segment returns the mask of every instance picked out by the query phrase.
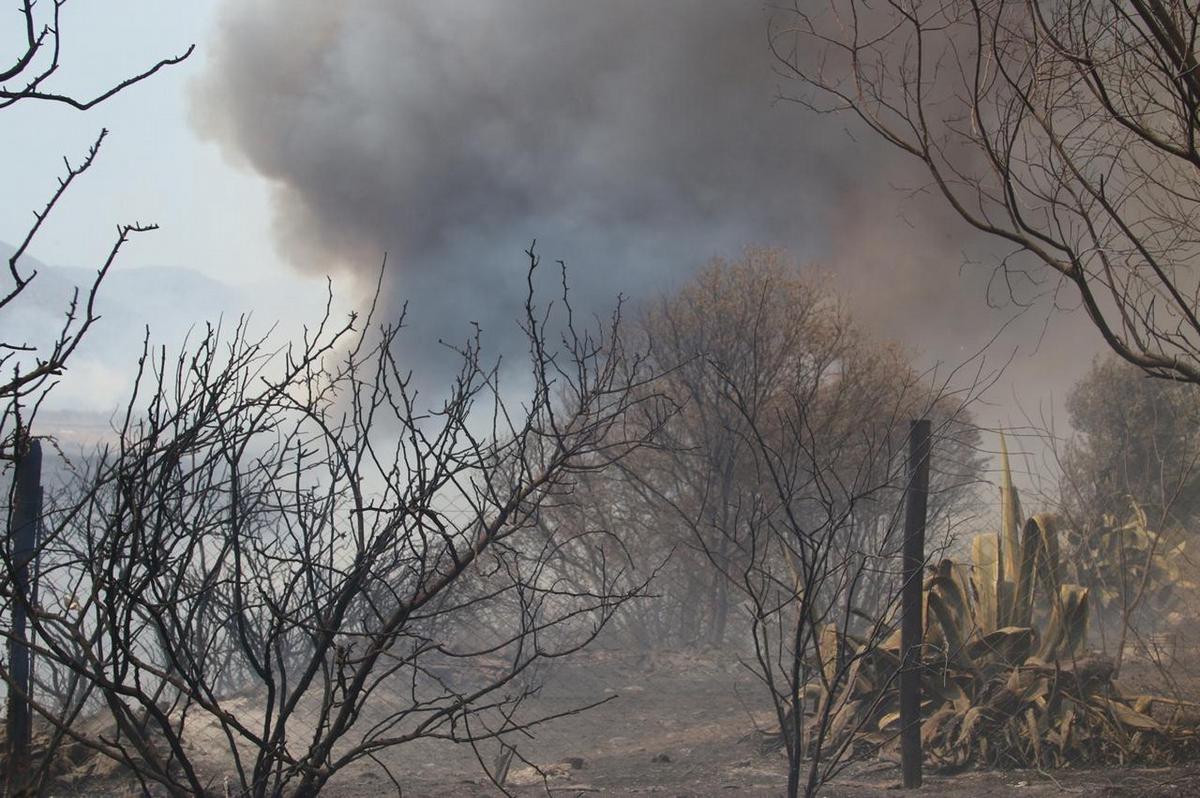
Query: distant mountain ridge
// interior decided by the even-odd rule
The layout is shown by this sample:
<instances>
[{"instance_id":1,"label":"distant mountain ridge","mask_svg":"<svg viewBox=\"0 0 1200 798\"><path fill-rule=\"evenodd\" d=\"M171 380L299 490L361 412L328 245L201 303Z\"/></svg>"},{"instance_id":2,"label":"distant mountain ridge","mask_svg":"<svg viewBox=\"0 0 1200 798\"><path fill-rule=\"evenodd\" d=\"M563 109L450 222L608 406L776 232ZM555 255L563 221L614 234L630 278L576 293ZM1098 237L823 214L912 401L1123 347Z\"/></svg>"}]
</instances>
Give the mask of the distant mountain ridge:
<instances>
[{"instance_id":1,"label":"distant mountain ridge","mask_svg":"<svg viewBox=\"0 0 1200 798\"><path fill-rule=\"evenodd\" d=\"M252 314L255 329L264 332L275 322L301 319L318 307L299 285L246 288L229 284L190 269L167 267L117 267L106 275L95 298L99 319L68 364L68 371L45 405L50 410L107 414L126 397L148 327L152 346L166 346L168 353L179 350L186 340L203 334L206 323L222 323L228 329L241 315ZM61 330L74 289L79 289L82 304L97 274L94 269L50 265L28 256L21 259L22 275L37 274L21 297L0 313L0 340L46 347L54 341ZM6 264L15 248L0 241L0 255Z\"/></svg>"}]
</instances>

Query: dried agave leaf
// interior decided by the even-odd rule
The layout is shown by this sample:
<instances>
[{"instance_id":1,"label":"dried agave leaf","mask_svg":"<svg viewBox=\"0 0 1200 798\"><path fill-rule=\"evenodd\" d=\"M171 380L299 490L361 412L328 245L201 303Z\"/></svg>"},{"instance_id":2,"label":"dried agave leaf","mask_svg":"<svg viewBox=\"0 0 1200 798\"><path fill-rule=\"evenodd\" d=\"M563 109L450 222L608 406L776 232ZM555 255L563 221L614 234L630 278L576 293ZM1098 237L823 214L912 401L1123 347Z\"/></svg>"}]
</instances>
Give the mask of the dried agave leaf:
<instances>
[{"instance_id":1,"label":"dried agave leaf","mask_svg":"<svg viewBox=\"0 0 1200 798\"><path fill-rule=\"evenodd\" d=\"M940 561L924 584L925 633L923 650L923 746L931 761L950 768L973 762L989 765L1055 766L1070 762L1178 761L1180 750L1194 753L1200 742L1196 731L1162 723L1151 714L1158 697L1122 698L1112 683L1112 662L1084 655L1090 601L1104 601L1100 589L1062 582L1064 569L1078 575L1081 562L1062 562L1058 539L1061 521L1051 514L1038 514L1020 524L1020 507L1002 440L1002 532L974 538L970 571L951 560ZM900 666L900 635L898 629L872 649L856 641L851 672L833 692L805 689L805 695L829 707L830 725L835 737L850 734L871 746L893 739L899 719L896 674ZM820 633L820 680L830 685L839 656L845 656L848 641L831 626ZM1119 544L1119 533L1094 541L1097 560ZM1143 520L1128 536L1135 541L1154 541ZM1156 566L1165 574L1178 567L1171 563Z\"/></svg>"},{"instance_id":2,"label":"dried agave leaf","mask_svg":"<svg viewBox=\"0 0 1200 798\"><path fill-rule=\"evenodd\" d=\"M833 714L830 722L826 739L831 742L837 743L847 731L851 731L862 724L857 722L857 718L864 706L864 702L860 700L853 700L845 703Z\"/></svg>"},{"instance_id":3,"label":"dried agave leaf","mask_svg":"<svg viewBox=\"0 0 1200 798\"><path fill-rule=\"evenodd\" d=\"M1088 619L1088 589L1077 585L1062 585L1059 590L1043 635L1042 643L1036 656L1043 661L1053 661L1075 657L1082 654L1086 638Z\"/></svg>"},{"instance_id":4,"label":"dried agave leaf","mask_svg":"<svg viewBox=\"0 0 1200 798\"><path fill-rule=\"evenodd\" d=\"M1072 727L1076 712L1074 703L1069 701L1064 701L1062 707L1058 724L1059 752L1060 756L1065 755L1070 744Z\"/></svg>"},{"instance_id":5,"label":"dried agave leaf","mask_svg":"<svg viewBox=\"0 0 1200 798\"><path fill-rule=\"evenodd\" d=\"M824 683L827 688L835 683L840 653L841 639L836 627L832 624L827 624L823 627L820 636L815 642L818 646L818 653Z\"/></svg>"},{"instance_id":6,"label":"dried agave leaf","mask_svg":"<svg viewBox=\"0 0 1200 798\"><path fill-rule=\"evenodd\" d=\"M1037 554L1037 570L1036 577L1047 592L1054 592L1062 582L1062 571L1058 529L1060 519L1052 513L1036 513L1026 523L1026 534L1036 536Z\"/></svg>"},{"instance_id":7,"label":"dried agave leaf","mask_svg":"<svg viewBox=\"0 0 1200 798\"><path fill-rule=\"evenodd\" d=\"M1137 730L1161 732L1163 728L1154 718L1140 712L1118 700L1101 698L1101 706L1108 710L1116 720L1128 728Z\"/></svg>"},{"instance_id":8,"label":"dried agave leaf","mask_svg":"<svg viewBox=\"0 0 1200 798\"><path fill-rule=\"evenodd\" d=\"M934 740L944 735L947 731L946 727L951 725L961 716L952 706L944 706L922 721L921 738L923 748L929 748Z\"/></svg>"},{"instance_id":9,"label":"dried agave leaf","mask_svg":"<svg viewBox=\"0 0 1200 798\"><path fill-rule=\"evenodd\" d=\"M878 722L878 728L881 732L887 730L891 725L899 722L900 714L899 710L893 710L895 711L890 711L881 716Z\"/></svg>"},{"instance_id":10,"label":"dried agave leaf","mask_svg":"<svg viewBox=\"0 0 1200 798\"><path fill-rule=\"evenodd\" d=\"M948 704L958 713L966 712L971 707L971 699L956 680L953 671L936 671L929 669L922 683L925 695L931 696L936 704ZM972 681L969 677L964 681Z\"/></svg>"},{"instance_id":11,"label":"dried agave leaf","mask_svg":"<svg viewBox=\"0 0 1200 798\"><path fill-rule=\"evenodd\" d=\"M967 583L960 568L951 560L945 559L940 562L936 574L932 579L927 589L930 593L939 593L953 616L953 622L963 636L969 634L973 631L975 625L969 605Z\"/></svg>"},{"instance_id":12,"label":"dried agave leaf","mask_svg":"<svg viewBox=\"0 0 1200 798\"><path fill-rule=\"evenodd\" d=\"M974 669L974 665L967 650L966 637L961 626L962 621L950 606L944 594L932 589L927 595L927 604L931 620L929 632L935 627L940 631L939 640L929 642L940 642L947 662L956 666Z\"/></svg>"},{"instance_id":13,"label":"dried agave leaf","mask_svg":"<svg viewBox=\"0 0 1200 798\"><path fill-rule=\"evenodd\" d=\"M1026 523L1022 529L1017 559L1018 566L1013 575L1013 601L1008 623L1017 626L1029 626L1032 621L1032 607L1039 547L1039 532L1036 525Z\"/></svg>"},{"instance_id":14,"label":"dried agave leaf","mask_svg":"<svg viewBox=\"0 0 1200 798\"><path fill-rule=\"evenodd\" d=\"M954 744L957 748L970 748L979 730L984 717L984 708L980 706L974 706L964 715L962 724L959 728Z\"/></svg>"},{"instance_id":15,"label":"dried agave leaf","mask_svg":"<svg viewBox=\"0 0 1200 798\"><path fill-rule=\"evenodd\" d=\"M1000 544L997 534L977 534L972 543L972 552L974 569L972 582L975 596L975 621L980 630L985 634L999 628L997 598L997 587L999 580L999 553Z\"/></svg>"},{"instance_id":16,"label":"dried agave leaf","mask_svg":"<svg viewBox=\"0 0 1200 798\"><path fill-rule=\"evenodd\" d=\"M1020 521L1021 515L1019 497L1012 481L1011 471L1005 436L1001 433L1000 437L1001 455L1001 548L998 561L1001 567L998 576L998 595L1001 593L999 585L1006 582L1013 582L1021 566L1021 534ZM1014 596L1009 598L1009 604L1001 603L1002 616L997 625L1020 625L1012 622Z\"/></svg>"},{"instance_id":17,"label":"dried agave leaf","mask_svg":"<svg viewBox=\"0 0 1200 798\"><path fill-rule=\"evenodd\" d=\"M1031 744L1033 759L1035 766L1040 768L1042 765L1041 742L1041 733L1039 729L1036 717L1031 707L1024 712L1025 730L1028 739Z\"/></svg>"},{"instance_id":18,"label":"dried agave leaf","mask_svg":"<svg viewBox=\"0 0 1200 798\"><path fill-rule=\"evenodd\" d=\"M1033 645L1035 631L1028 627L1004 627L974 640L968 647L967 651L973 660L980 662L987 660L989 665L999 665L1007 668L1022 664L1028 657Z\"/></svg>"}]
</instances>

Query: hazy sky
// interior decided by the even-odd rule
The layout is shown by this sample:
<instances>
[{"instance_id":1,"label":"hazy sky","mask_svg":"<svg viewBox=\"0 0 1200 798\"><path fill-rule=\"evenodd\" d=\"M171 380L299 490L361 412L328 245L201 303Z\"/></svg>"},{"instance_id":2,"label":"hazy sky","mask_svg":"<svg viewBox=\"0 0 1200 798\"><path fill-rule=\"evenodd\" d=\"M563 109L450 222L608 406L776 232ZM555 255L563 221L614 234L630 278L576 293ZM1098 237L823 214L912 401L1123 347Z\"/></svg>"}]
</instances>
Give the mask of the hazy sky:
<instances>
[{"instance_id":1,"label":"hazy sky","mask_svg":"<svg viewBox=\"0 0 1200 798\"><path fill-rule=\"evenodd\" d=\"M217 5L214 0L167 2L160 0L71 0L64 9L64 62L55 86L84 97L195 43L198 51L187 61L83 114L61 105L25 103L4 111L0 125L0 148L19 157L4 157L5 191L0 194L0 240L15 243L26 232L31 212L48 198L65 156L77 162L102 127L111 131L95 167L77 184L36 243L32 253L50 263L92 266L100 252L106 252L117 223L134 220L159 223L164 229L138 238L120 261L120 268L154 265L186 266L235 283L288 273L271 240L268 185L248 170L235 168L214 144L204 142L191 126L188 86L209 67ZM19 17L14 8L3 11L3 52L13 52Z\"/></svg>"},{"instance_id":2,"label":"hazy sky","mask_svg":"<svg viewBox=\"0 0 1200 798\"><path fill-rule=\"evenodd\" d=\"M311 277L338 271L372 276L387 251L391 268L389 306L411 300L415 360L428 359L434 337L463 335L470 320L503 342L521 290L522 250L536 237L546 258L567 260L582 303L603 310L620 291L637 297L671 287L713 255L735 255L746 244L780 245L832 272L862 317L883 334L903 339L931 360L955 361L985 342L1014 311L987 309L990 250L941 209L893 188L921 180L901 157L836 120L815 118L776 98L791 87L774 72L766 47L767 11L754 1L498 0L261 0L257 2L74 2L67 4L68 53L61 82L83 95L196 42L193 58L83 115L65 108L28 105L4 112L0 145L21 157L6 159L6 190L0 198L0 240L15 241L50 188L62 157L78 158L101 126L112 129L103 157L33 249L45 261L88 266L106 249L118 221L156 221L164 229L137 239L120 266L181 265L233 284L272 282L282 291L311 290ZM1099 347L1080 315L1056 319L1038 350L1045 307L1032 311L997 344L996 361L1018 346L1021 353L993 400L1006 404L1015 389L1030 406L1065 389Z\"/></svg>"}]
</instances>

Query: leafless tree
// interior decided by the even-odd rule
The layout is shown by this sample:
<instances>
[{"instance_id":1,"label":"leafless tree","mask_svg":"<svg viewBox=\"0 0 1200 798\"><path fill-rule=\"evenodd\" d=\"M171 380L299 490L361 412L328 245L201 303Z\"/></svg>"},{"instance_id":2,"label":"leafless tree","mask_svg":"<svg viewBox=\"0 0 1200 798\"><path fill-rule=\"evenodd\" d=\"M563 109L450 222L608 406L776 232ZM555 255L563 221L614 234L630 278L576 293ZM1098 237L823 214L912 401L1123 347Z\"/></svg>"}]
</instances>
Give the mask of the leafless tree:
<instances>
[{"instance_id":1,"label":"leafless tree","mask_svg":"<svg viewBox=\"0 0 1200 798\"><path fill-rule=\"evenodd\" d=\"M947 543L947 525L965 515L979 472L978 436L967 409L987 380L973 380L961 391L914 369L903 351L865 336L827 285L776 250L749 249L738 262L715 261L675 294L648 308L642 327L661 375L655 387L681 406L658 433L657 446L636 451L600 480L590 479L591 498L573 509L594 521L607 516L632 519L608 557L645 565L671 558L652 587L657 600L633 608L650 641L731 645L747 654L742 662L759 678L776 712L776 730L767 736L788 751L789 794L811 793L845 766L853 737L846 712L832 698L811 709L815 687L836 698L862 657L882 655L882 642L892 634L900 584L898 517L906 478L906 437L910 419L929 416L937 423L930 552ZM828 642L837 638L857 640L860 646L852 651Z\"/></svg>"},{"instance_id":2,"label":"leafless tree","mask_svg":"<svg viewBox=\"0 0 1200 798\"><path fill-rule=\"evenodd\" d=\"M829 458L840 457L838 468L860 467L845 448L888 397L917 415L929 411L928 398L916 390L914 370L902 348L871 339L860 331L838 296L819 275L802 269L782 251L749 248L737 262L714 261L674 294L648 304L641 325L661 377L659 388L682 408L661 431L657 448L640 450L595 487L597 513L618 513L634 522L622 525L624 545L637 551L636 560L645 564L672 558L655 585L661 601L633 608L655 616L641 619L653 630L646 637L659 643L720 646L727 641L731 622L738 627L734 639L744 639L746 617L739 611L735 578L751 555L742 542L752 532L746 508L766 491L751 430L759 427L773 444L782 448L779 406L801 391L820 404L819 436L810 445L829 445ZM964 413L948 400L935 408L940 417L958 419L953 451L946 444L936 478L939 518L962 511L971 497L980 467L976 436ZM825 386L836 376L841 392L835 401ZM731 388L737 389L739 402L732 401Z\"/></svg>"},{"instance_id":3,"label":"leafless tree","mask_svg":"<svg viewBox=\"0 0 1200 798\"><path fill-rule=\"evenodd\" d=\"M130 235L155 229L155 225L136 223L119 225L116 239L98 267L90 285L65 300L64 319L55 339L47 341L15 340L0 341L0 456L11 460L15 453L13 437L28 427L45 390L64 371L65 364L99 316L96 300L100 285ZM193 46L176 56L159 61L143 71L119 81L94 95L83 97L58 84L57 75L66 58L63 33L67 15L67 0L49 0L45 3L23 0L18 10L22 34L16 52L10 56L11 66L0 68L0 109L31 102L53 103L85 112L162 70L183 61L193 52ZM77 162L64 161L65 171L44 205L34 213L34 223L8 259L7 285L0 286L0 314L19 305L38 273L24 268L21 261L50 216L76 180L93 165L108 131L101 130L83 158Z\"/></svg>"},{"instance_id":4,"label":"leafless tree","mask_svg":"<svg viewBox=\"0 0 1200 798\"><path fill-rule=\"evenodd\" d=\"M74 496L49 514L50 533L42 547L43 600L30 612L37 656L58 671L59 700L35 699L35 710L62 737L126 764L143 782L179 795L214 794L224 787L245 795L314 795L349 764L370 759L388 771L385 750L424 737L469 744L507 738L547 719L526 711L536 663L571 653L591 641L625 602L645 592L645 581L619 562L596 561L594 590L577 591L554 576L568 545L606 532L560 525L541 537L529 533L550 508L571 504L576 477L603 470L647 442L672 409L655 392L648 364L623 344L620 311L590 331L576 328L564 293L561 316L534 305L531 287L523 325L529 345L529 392L522 397L501 389L501 370L482 361L478 335L452 351L460 370L442 398L418 397L411 374L398 362L400 322L372 327L371 315L337 328L327 316L298 343L280 352L249 336L244 323L227 335L214 328L171 363L162 352L142 359L138 386L113 445L98 453Z\"/></svg>"},{"instance_id":5,"label":"leafless tree","mask_svg":"<svg viewBox=\"0 0 1200 798\"><path fill-rule=\"evenodd\" d=\"M1177 674L1187 664L1164 659L1159 633L1172 636L1195 602L1194 522L1200 509L1197 469L1200 455L1196 433L1200 401L1190 384L1148 379L1141 370L1112 356L1097 359L1088 373L1072 386L1067 403L1070 437L1059 439L1045 419L1030 425L1041 430L1046 473L1050 489L1044 499L1061 516L1069 579L1089 588L1090 618L1101 648L1112 657L1119 673L1127 650L1162 665L1163 682L1177 688Z\"/></svg>"},{"instance_id":6,"label":"leafless tree","mask_svg":"<svg viewBox=\"0 0 1200 798\"><path fill-rule=\"evenodd\" d=\"M114 242L98 266L89 286L63 297L63 320L56 334L42 338L29 337L29 331L8 327L0 340L0 461L19 461L27 450L34 415L46 394L99 317L96 301L100 286L125 243L133 234L153 229L153 225L136 223L119 225ZM59 68L67 61L63 35L67 0L51 0L41 3L25 0L17 7L20 23L8 66L0 67L0 110L21 103L47 103L86 111L167 67L180 63L191 54L192 47L176 57L165 59L89 97L81 97L59 81ZM102 129L82 159L74 163L64 158L65 171L43 205L34 211L34 221L8 258L7 278L0 278L0 318L11 319L16 310L31 303L37 272L28 268L24 256L77 179L92 167L107 133ZM14 555L14 544L7 534L2 550L3 566L0 570L0 591L7 611L18 605L25 611L32 597L24 592L28 561ZM22 626L6 611L1 622L12 651L26 647L22 632L13 629ZM20 786L11 780L23 776L10 761L5 767L6 789ZM6 755L24 749L25 743L19 736L5 741ZM7 515L10 531L17 512L12 490L8 490ZM13 713L16 693L10 689L8 712ZM23 158L24 152L8 152L8 158Z\"/></svg>"},{"instance_id":7,"label":"leafless tree","mask_svg":"<svg viewBox=\"0 0 1200 798\"><path fill-rule=\"evenodd\" d=\"M1200 508L1200 398L1188 386L1147 379L1141 371L1113 357L1098 359L1086 375L1073 385L1067 399L1068 420L1074 434L1062 450L1062 498L1065 509L1081 525L1091 524L1105 515L1128 516L1131 501L1141 507L1154 527L1190 532Z\"/></svg>"},{"instance_id":8,"label":"leafless tree","mask_svg":"<svg viewBox=\"0 0 1200 798\"><path fill-rule=\"evenodd\" d=\"M854 679L863 658L887 656L887 641L897 629L896 611L901 588L900 523L907 472L905 441L910 418L923 416L940 417L933 448L948 455L960 445L965 404L976 397L977 385L957 397L943 385L932 391L922 376L911 372L888 391L863 391L850 352L801 380L788 383L766 413L757 410L741 387L725 371L727 402L739 413L759 491L739 494L733 511L740 520L734 542L740 555L723 573L747 605L754 648L751 666L772 699L788 761L788 795L811 795L842 770L852 754L858 716L848 705L844 686ZM931 534L929 557L948 542Z\"/></svg>"},{"instance_id":9,"label":"leafless tree","mask_svg":"<svg viewBox=\"0 0 1200 798\"><path fill-rule=\"evenodd\" d=\"M1002 268L1011 285L1026 277L1045 285L1044 271L1028 270L1030 261L1049 269L1055 293L1063 282L1072 288L1106 343L1117 355L1152 375L1192 383L1200 382L1200 338L1197 221L1200 199L1195 188L1200 95L1195 46L1200 10L1188 3L1100 0L1012 3L995 0L949 0L931 3L831 0L818 8L797 2L782 10L771 27L770 43L782 69L801 83L795 99L822 113L851 113L884 141L918 160L931 178L931 187L971 226L1013 247Z\"/></svg>"}]
</instances>

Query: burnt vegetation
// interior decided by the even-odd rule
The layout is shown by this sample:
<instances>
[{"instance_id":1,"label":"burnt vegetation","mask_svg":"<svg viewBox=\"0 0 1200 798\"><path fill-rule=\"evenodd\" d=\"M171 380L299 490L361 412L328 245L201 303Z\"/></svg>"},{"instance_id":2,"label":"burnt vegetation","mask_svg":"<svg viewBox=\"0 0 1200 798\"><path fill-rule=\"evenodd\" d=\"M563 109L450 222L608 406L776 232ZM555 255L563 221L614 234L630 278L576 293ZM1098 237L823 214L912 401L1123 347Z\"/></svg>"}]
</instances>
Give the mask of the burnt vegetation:
<instances>
[{"instance_id":1,"label":"burnt vegetation","mask_svg":"<svg viewBox=\"0 0 1200 798\"><path fill-rule=\"evenodd\" d=\"M405 314L388 314L384 271L364 312L341 319L328 306L295 340L280 342L245 319L206 326L176 352L146 340L128 398L100 446L60 458L36 410L101 316L103 281L128 239L154 225L124 224L85 291L66 299L55 340L0 342L0 453L9 472L9 531L0 572L0 631L11 655L0 665L9 710L3 762L6 794L43 794L88 779L164 795L315 796L356 766L377 769L400 794L408 777L396 752L431 743L469 748L492 786L508 793L513 761L530 766L548 792L552 775L520 752L535 732L610 699L544 704L539 694L554 665L596 643L636 655L682 650L733 659L752 676L760 712L745 723L749 748L778 772L787 795L813 795L864 760L894 758L901 732L900 673L914 670L922 692L921 754L930 769L1176 765L1197 755L1195 687L1184 620L1196 609L1195 528L1200 509L1195 245L1196 11L1182 4L859 4L782 9L769 38L781 67L799 81L801 102L823 112L845 112L925 166L935 190L971 225L1016 247L999 270L1042 291L1072 289L1109 348L1068 400L1072 437L1044 436L1047 470L1037 514L1024 515L1005 439L978 425L985 393L998 377L980 352L955 367L922 368L917 354L871 333L821 272L765 247L706 264L673 292L614 301L607 316L577 314L564 265L547 296L538 252L525 253L520 363L488 357L479 328L443 348L454 374L437 391L405 365ZM190 49L82 98L57 87L67 4L20 6L26 36L13 65L0 73L0 106L53 102L82 112L189 57ZM914 471L908 440L913 419L931 422L932 446L918 642L902 651L903 531ZM19 306L37 275L21 263L63 197L99 157L104 131L81 161L69 164L11 259L0 314ZM43 497L28 477L42 450L62 461ZM1000 507L989 499L993 439Z\"/></svg>"}]
</instances>

